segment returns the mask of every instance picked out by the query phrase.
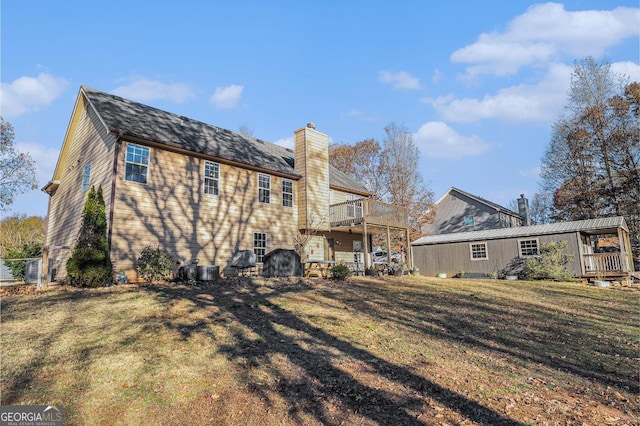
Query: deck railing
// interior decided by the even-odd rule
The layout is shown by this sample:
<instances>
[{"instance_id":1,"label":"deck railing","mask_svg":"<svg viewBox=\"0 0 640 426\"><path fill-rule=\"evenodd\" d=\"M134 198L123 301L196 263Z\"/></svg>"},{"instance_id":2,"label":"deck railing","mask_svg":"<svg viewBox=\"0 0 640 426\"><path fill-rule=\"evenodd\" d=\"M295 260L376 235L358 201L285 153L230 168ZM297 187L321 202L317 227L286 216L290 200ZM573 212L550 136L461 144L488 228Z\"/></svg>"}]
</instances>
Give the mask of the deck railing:
<instances>
[{"instance_id":1,"label":"deck railing","mask_svg":"<svg viewBox=\"0 0 640 426\"><path fill-rule=\"evenodd\" d=\"M366 218L367 224L403 228L408 228L408 213L407 209L401 207L371 199L358 199L336 204L330 206L330 223L331 227L349 226L362 224Z\"/></svg>"},{"instance_id":2,"label":"deck railing","mask_svg":"<svg viewBox=\"0 0 640 426\"><path fill-rule=\"evenodd\" d=\"M627 272L630 270L626 266L625 258L619 253L597 253L593 254L587 254L583 255L586 273L596 275L600 273L604 274L611 273L618 273Z\"/></svg>"}]
</instances>

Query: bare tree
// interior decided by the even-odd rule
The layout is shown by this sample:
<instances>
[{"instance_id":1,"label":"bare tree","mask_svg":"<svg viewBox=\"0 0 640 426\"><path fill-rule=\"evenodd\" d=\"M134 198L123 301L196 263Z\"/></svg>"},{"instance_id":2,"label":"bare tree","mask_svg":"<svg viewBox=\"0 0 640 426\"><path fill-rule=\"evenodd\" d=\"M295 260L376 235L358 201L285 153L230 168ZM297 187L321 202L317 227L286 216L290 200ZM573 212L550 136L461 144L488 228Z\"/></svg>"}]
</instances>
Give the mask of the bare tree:
<instances>
[{"instance_id":1,"label":"bare tree","mask_svg":"<svg viewBox=\"0 0 640 426\"><path fill-rule=\"evenodd\" d=\"M629 225L636 252L640 250L640 163L640 138L639 121L640 87L637 81L629 83L628 77L613 73L607 61L598 62L590 57L574 63L568 101L561 116L554 124L552 138L542 160L542 189L553 201L553 220L576 220L618 215L624 215Z\"/></svg>"},{"instance_id":2,"label":"bare tree","mask_svg":"<svg viewBox=\"0 0 640 426\"><path fill-rule=\"evenodd\" d=\"M35 163L29 154L20 152L15 145L14 140L14 130L12 124L6 121L0 116L0 128L1 133L0 140L0 211L13 203L15 196L20 194L37 188L37 184L35 170Z\"/></svg>"},{"instance_id":3,"label":"bare tree","mask_svg":"<svg viewBox=\"0 0 640 426\"><path fill-rule=\"evenodd\" d=\"M250 137L254 137L255 128L252 127L245 123L243 123L238 126L238 132L242 135Z\"/></svg>"},{"instance_id":4,"label":"bare tree","mask_svg":"<svg viewBox=\"0 0 640 426\"><path fill-rule=\"evenodd\" d=\"M427 223L431 218L428 212L433 212L433 194L424 182L418 168L419 152L414 143L412 135L405 126L391 123L385 127L385 138L383 142L387 170L390 184L388 201L393 204L408 208L411 231L410 231L412 239L420 236L420 230L423 224Z\"/></svg>"}]
</instances>

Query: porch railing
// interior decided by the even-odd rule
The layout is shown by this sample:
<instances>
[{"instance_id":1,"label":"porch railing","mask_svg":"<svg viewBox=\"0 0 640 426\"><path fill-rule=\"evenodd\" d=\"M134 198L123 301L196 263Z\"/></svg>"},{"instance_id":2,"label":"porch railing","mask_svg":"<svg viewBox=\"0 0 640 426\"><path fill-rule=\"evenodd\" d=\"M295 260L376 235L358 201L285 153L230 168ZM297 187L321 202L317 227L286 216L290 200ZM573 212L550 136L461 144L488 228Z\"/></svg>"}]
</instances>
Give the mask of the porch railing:
<instances>
[{"instance_id":1,"label":"porch railing","mask_svg":"<svg viewBox=\"0 0 640 426\"><path fill-rule=\"evenodd\" d=\"M626 264L626 258L623 258L622 253L596 253L594 254L587 254L583 255L586 273L596 275L600 273L606 274L609 273L619 273L628 272L629 270Z\"/></svg>"},{"instance_id":2,"label":"porch railing","mask_svg":"<svg viewBox=\"0 0 640 426\"><path fill-rule=\"evenodd\" d=\"M408 213L407 209L401 207L371 199L358 199L336 204L330 206L330 223L331 227L349 226L362 224L366 218L367 224L403 228L408 228Z\"/></svg>"}]
</instances>

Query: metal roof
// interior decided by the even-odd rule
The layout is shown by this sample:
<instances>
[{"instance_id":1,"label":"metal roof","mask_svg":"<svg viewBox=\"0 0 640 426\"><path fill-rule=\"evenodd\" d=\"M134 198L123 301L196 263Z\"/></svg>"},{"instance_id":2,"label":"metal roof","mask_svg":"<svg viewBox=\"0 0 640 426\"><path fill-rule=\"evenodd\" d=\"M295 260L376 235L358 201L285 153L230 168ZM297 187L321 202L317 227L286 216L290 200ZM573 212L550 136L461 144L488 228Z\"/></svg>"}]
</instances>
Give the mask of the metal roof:
<instances>
[{"instance_id":1,"label":"metal roof","mask_svg":"<svg viewBox=\"0 0 640 426\"><path fill-rule=\"evenodd\" d=\"M422 237L412 243L412 246L428 245L458 242L500 239L574 232L582 232L589 233L611 231L621 228L628 232L626 222L622 216L555 223L550 224L536 225L465 232L435 235Z\"/></svg>"},{"instance_id":2,"label":"metal roof","mask_svg":"<svg viewBox=\"0 0 640 426\"><path fill-rule=\"evenodd\" d=\"M294 170L294 154L292 150L281 146L182 116L126 99L84 86L80 88L110 131L134 138L190 151L195 153L250 166L298 179L302 176ZM362 185L329 165L331 179L335 179L338 186L358 192L367 191Z\"/></svg>"}]
</instances>

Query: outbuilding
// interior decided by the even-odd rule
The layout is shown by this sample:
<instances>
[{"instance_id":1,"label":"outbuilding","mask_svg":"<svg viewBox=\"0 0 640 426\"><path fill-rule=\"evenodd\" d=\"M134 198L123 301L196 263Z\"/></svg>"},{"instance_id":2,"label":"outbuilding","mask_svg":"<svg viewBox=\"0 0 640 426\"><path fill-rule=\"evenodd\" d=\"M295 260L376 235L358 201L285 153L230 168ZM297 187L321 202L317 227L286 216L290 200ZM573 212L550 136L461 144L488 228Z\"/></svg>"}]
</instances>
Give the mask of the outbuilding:
<instances>
[{"instance_id":1,"label":"outbuilding","mask_svg":"<svg viewBox=\"0 0 640 426\"><path fill-rule=\"evenodd\" d=\"M508 272L510 267L529 257L539 256L541 245L550 242L567 241L567 253L572 259L566 266L572 276L582 278L620 278L629 277L634 270L628 227L623 216L614 217L526 226L425 236L412 243L414 263L422 275L431 276L445 273L449 277L467 273L491 275Z\"/></svg>"}]
</instances>

